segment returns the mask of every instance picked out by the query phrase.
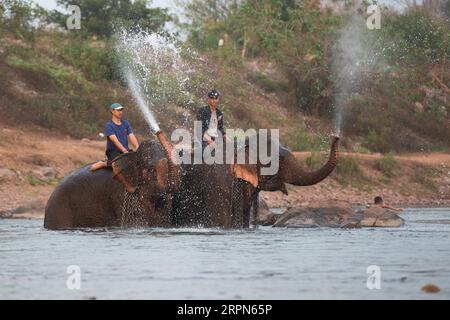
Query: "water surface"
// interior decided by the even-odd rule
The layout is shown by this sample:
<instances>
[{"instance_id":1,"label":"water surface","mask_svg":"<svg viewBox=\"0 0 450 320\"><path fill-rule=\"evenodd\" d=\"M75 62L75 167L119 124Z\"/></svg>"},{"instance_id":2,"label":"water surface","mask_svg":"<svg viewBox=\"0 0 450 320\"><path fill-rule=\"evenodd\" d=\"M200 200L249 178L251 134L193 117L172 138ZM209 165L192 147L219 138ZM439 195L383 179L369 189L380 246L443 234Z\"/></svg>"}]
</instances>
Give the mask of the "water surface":
<instances>
[{"instance_id":1,"label":"water surface","mask_svg":"<svg viewBox=\"0 0 450 320\"><path fill-rule=\"evenodd\" d=\"M42 228L43 220L0 220L0 299L30 299L128 299L137 298L160 299L349 299L450 299L450 209L409 209L401 214L407 224L401 228L378 229L374 228L345 230L325 228L303 229L285 229L265 227L256 230L226 231L218 229L102 229L78 231L49 231ZM372 265L381 267L381 290L367 290L367 268ZM66 283L69 276L66 272L69 265L78 265L81 271L81 290L68 290ZM420 288L429 282L438 285L442 292L433 295L422 293Z\"/></svg>"}]
</instances>

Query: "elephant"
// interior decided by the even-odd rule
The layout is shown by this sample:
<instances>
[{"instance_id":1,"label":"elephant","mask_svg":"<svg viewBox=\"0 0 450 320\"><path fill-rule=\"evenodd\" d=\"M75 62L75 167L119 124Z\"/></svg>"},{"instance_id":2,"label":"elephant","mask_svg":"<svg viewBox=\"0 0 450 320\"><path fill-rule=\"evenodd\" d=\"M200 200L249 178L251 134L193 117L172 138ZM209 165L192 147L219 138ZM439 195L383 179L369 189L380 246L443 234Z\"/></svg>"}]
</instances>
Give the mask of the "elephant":
<instances>
[{"instance_id":1,"label":"elephant","mask_svg":"<svg viewBox=\"0 0 450 320\"><path fill-rule=\"evenodd\" d=\"M48 229L64 229L94 227L125 226L180 227L193 226L231 228L249 228L252 209L255 221L257 211L258 195L260 191L281 191L287 195L286 183L301 186L313 185L325 179L337 166L339 137L332 137L329 160L318 170L311 172L304 171L301 165L290 150L277 143L279 158L279 171L271 175L261 175L261 169L269 165L263 165L259 161L255 164L176 164L173 157L174 153L183 151L175 150L160 130L156 135L159 141L144 141L136 152L124 155L115 160L113 164L117 170L103 169L92 173L87 166L75 171L64 179L56 188L48 201L45 212L44 227ZM121 183L115 179L115 172L119 172L133 185L137 187L137 191L132 194L127 193ZM251 147L246 143L244 147L247 155Z\"/></svg>"},{"instance_id":2,"label":"elephant","mask_svg":"<svg viewBox=\"0 0 450 320\"><path fill-rule=\"evenodd\" d=\"M184 165L181 170L182 174L180 187L173 198L172 217L175 226L198 226L232 228L248 228L251 220L251 211L253 207L253 221L257 221L258 203L258 195L260 191L280 191L287 195L286 183L298 186L307 186L317 184L331 174L337 164L338 158L338 137L332 137L330 155L326 164L316 171L312 172L304 171L301 164L291 151L276 142L279 158L279 169L277 173L272 175L262 175L262 168L270 165L262 165L259 160L254 164L238 164ZM244 145L247 161L251 147L247 140ZM254 147L260 148L259 139ZM270 136L266 144L272 144ZM227 152L224 150L224 159ZM257 149L254 154L259 154Z\"/></svg>"},{"instance_id":3,"label":"elephant","mask_svg":"<svg viewBox=\"0 0 450 320\"><path fill-rule=\"evenodd\" d=\"M122 155L115 159L113 165L115 169L103 169L92 172L90 164L75 171L63 179L50 196L45 209L44 227L48 229L62 229L100 227L149 225L165 227L172 225L167 213L170 209L171 201L171 195L177 184L177 168L171 164L170 157L171 147L164 136L160 136L160 141L144 141L136 152ZM125 191L124 185L115 176L118 172L132 185L138 187L135 193L131 194Z\"/></svg>"}]
</instances>

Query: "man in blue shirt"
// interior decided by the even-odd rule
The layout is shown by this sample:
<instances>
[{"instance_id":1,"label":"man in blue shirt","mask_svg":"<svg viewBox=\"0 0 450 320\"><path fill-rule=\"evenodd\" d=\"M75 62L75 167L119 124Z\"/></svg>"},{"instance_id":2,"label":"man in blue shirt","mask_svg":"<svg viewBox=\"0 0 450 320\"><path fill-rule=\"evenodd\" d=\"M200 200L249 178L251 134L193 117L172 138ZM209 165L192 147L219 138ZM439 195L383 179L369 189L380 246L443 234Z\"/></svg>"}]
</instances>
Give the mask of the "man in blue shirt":
<instances>
[{"instance_id":1,"label":"man in blue shirt","mask_svg":"<svg viewBox=\"0 0 450 320\"><path fill-rule=\"evenodd\" d=\"M132 128L129 122L125 120L122 120L123 112L124 107L117 103L113 103L110 108L110 111L112 115L112 119L108 121L105 127L105 135L107 138L106 154L107 160L98 162L92 165L91 170L94 171L105 167L114 168L112 165L112 161L121 154L125 154L134 150L128 148L130 143L135 150L137 150L139 146L138 140L133 133ZM124 184L128 192L133 192L136 190L118 173L114 172L116 178Z\"/></svg>"},{"instance_id":2,"label":"man in blue shirt","mask_svg":"<svg viewBox=\"0 0 450 320\"><path fill-rule=\"evenodd\" d=\"M108 160L112 160L118 156L122 154L130 152L129 145L129 141L136 151L139 146L138 142L133 132L131 126L128 121L122 120L123 112L123 107L118 103L113 103L110 108L112 115L112 119L106 124L105 131L105 135L107 138L107 142L106 155Z\"/></svg>"}]
</instances>

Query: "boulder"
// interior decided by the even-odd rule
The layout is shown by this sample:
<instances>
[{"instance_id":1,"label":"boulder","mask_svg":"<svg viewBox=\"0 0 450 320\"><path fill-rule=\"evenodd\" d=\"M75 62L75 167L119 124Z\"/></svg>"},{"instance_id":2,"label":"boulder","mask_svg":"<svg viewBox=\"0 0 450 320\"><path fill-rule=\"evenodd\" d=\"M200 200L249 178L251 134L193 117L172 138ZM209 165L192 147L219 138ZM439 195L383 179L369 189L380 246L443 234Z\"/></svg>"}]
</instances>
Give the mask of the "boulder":
<instances>
[{"instance_id":1,"label":"boulder","mask_svg":"<svg viewBox=\"0 0 450 320\"><path fill-rule=\"evenodd\" d=\"M15 172L9 169L5 168L0 168L0 182L6 182L14 180L16 177L16 176Z\"/></svg>"},{"instance_id":2,"label":"boulder","mask_svg":"<svg viewBox=\"0 0 450 320\"><path fill-rule=\"evenodd\" d=\"M55 169L51 167L48 167L44 166L36 169L32 172L35 177L41 180L48 180L55 179L57 175L57 173Z\"/></svg>"},{"instance_id":3,"label":"boulder","mask_svg":"<svg viewBox=\"0 0 450 320\"><path fill-rule=\"evenodd\" d=\"M8 219L13 217L13 213L9 211L0 211L0 219Z\"/></svg>"},{"instance_id":4,"label":"boulder","mask_svg":"<svg viewBox=\"0 0 450 320\"><path fill-rule=\"evenodd\" d=\"M34 199L28 203L15 208L3 211L0 211L0 219L11 218L21 218L36 217L42 215L45 208L46 202L41 199Z\"/></svg>"},{"instance_id":5,"label":"boulder","mask_svg":"<svg viewBox=\"0 0 450 320\"><path fill-rule=\"evenodd\" d=\"M433 284L428 284L424 286L423 286L421 290L422 291L426 293L436 293L440 292L440 288L437 286Z\"/></svg>"}]
</instances>

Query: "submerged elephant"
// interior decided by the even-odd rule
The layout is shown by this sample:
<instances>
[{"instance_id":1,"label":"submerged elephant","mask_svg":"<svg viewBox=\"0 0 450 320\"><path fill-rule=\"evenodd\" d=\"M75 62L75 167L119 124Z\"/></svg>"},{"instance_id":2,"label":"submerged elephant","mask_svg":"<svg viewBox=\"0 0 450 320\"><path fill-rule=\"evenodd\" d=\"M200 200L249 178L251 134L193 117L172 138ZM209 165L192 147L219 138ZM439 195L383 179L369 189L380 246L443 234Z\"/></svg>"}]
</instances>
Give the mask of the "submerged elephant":
<instances>
[{"instance_id":1,"label":"submerged elephant","mask_svg":"<svg viewBox=\"0 0 450 320\"><path fill-rule=\"evenodd\" d=\"M257 195L260 190L287 192L285 183L301 186L313 185L325 179L336 167L338 156L338 138L333 136L329 160L323 167L313 172L304 172L299 162L291 152L279 144L279 169L276 174L265 176L261 174L261 169L267 166L259 163L251 165L209 164L191 164L175 165L171 156L173 147L161 132L156 135L160 141L147 141L142 143L137 152L120 157L114 164L129 182L138 187L134 194L126 193L123 186L115 180L113 172L107 168L92 173L87 166L74 172L63 180L50 197L45 212L44 228L59 229L129 225L143 225L163 227L177 226L194 226L236 228L249 227L252 204L257 213Z\"/></svg>"},{"instance_id":2,"label":"submerged elephant","mask_svg":"<svg viewBox=\"0 0 450 320\"><path fill-rule=\"evenodd\" d=\"M392 211L375 205L363 211L355 211L350 202L339 200L327 200L325 201L319 201L306 207L292 207L282 214L275 214L268 211L268 208L260 214L261 218L258 223L266 226L270 225L274 227L301 228L324 227L338 228L387 227L400 227L404 225L405 220Z\"/></svg>"}]
</instances>

